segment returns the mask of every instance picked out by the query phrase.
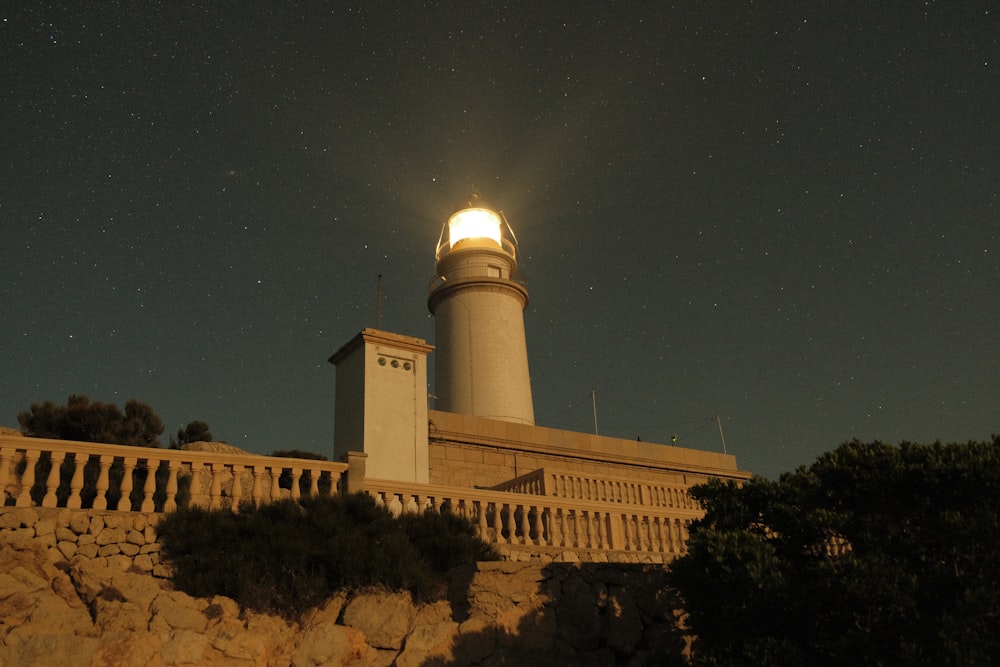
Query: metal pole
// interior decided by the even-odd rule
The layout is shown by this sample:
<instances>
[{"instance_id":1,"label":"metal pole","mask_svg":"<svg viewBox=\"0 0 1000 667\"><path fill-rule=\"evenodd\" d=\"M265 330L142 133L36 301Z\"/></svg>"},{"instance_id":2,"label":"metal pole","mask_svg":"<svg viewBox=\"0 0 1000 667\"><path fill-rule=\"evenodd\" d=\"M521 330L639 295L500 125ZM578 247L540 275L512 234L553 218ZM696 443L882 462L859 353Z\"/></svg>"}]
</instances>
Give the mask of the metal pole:
<instances>
[{"instance_id":1,"label":"metal pole","mask_svg":"<svg viewBox=\"0 0 1000 667\"><path fill-rule=\"evenodd\" d=\"M599 435L598 428L598 424L596 404L596 392L592 389L591 395L592 399L593 411L594 423L595 435Z\"/></svg>"},{"instance_id":2,"label":"metal pole","mask_svg":"<svg viewBox=\"0 0 1000 667\"><path fill-rule=\"evenodd\" d=\"M722 427L720 415L716 415L716 419L718 426L722 443L723 449L725 454L728 454L727 450L726 443Z\"/></svg>"}]
</instances>

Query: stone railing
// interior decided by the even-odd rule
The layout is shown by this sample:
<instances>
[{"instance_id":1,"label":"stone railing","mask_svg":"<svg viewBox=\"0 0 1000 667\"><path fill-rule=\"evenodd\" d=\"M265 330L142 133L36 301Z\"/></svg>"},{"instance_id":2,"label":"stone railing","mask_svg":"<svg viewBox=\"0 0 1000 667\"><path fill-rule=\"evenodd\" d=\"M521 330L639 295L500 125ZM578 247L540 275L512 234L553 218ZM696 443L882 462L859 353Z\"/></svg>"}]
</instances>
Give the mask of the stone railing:
<instances>
[{"instance_id":1,"label":"stone railing","mask_svg":"<svg viewBox=\"0 0 1000 667\"><path fill-rule=\"evenodd\" d=\"M345 463L244 454L159 449L10 436L0 436L0 505L106 509L137 512L172 511L181 503L211 508L229 507L237 511L241 502L265 503L280 498L297 498L338 493L342 476L349 466Z\"/></svg>"},{"instance_id":2,"label":"stone railing","mask_svg":"<svg viewBox=\"0 0 1000 667\"><path fill-rule=\"evenodd\" d=\"M542 468L490 488L499 491L592 501L641 505L645 507L672 508L691 510L699 509L697 502L691 497L686 486L660 484L621 477L607 476L596 477L569 471L547 468Z\"/></svg>"},{"instance_id":3,"label":"stone railing","mask_svg":"<svg viewBox=\"0 0 1000 667\"><path fill-rule=\"evenodd\" d=\"M364 490L395 514L431 511L450 511L470 519L476 527L478 535L486 542L498 545L508 545L524 550L577 552L584 561L593 559L585 556L600 552L607 554L652 554L664 562L684 553L689 523L703 515L701 509L656 507L591 500L583 500L478 489L468 489L370 479L365 479Z\"/></svg>"}]
</instances>

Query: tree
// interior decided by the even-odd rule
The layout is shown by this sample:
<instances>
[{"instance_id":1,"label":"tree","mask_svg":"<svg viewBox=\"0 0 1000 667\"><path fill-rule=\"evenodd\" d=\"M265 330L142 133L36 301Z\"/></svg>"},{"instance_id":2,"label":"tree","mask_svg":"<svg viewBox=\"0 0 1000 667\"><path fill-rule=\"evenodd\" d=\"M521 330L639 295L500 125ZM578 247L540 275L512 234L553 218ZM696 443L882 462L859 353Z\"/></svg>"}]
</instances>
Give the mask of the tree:
<instances>
[{"instance_id":1,"label":"tree","mask_svg":"<svg viewBox=\"0 0 1000 667\"><path fill-rule=\"evenodd\" d=\"M178 430L176 441L171 442L171 448L180 448L182 445L201 441L210 442L214 440L207 423L196 420L188 423L184 428Z\"/></svg>"},{"instance_id":2,"label":"tree","mask_svg":"<svg viewBox=\"0 0 1000 667\"><path fill-rule=\"evenodd\" d=\"M1000 552L1000 517L996 500L1000 485L1000 435L991 442L925 446L908 443L895 447L881 443L850 442L774 482L756 476L743 485L715 480L691 490L706 510L705 518L692 524L687 554L670 565L670 580L683 600L693 634L696 665L990 665L1000 652L1000 570L995 559Z\"/></svg>"},{"instance_id":3,"label":"tree","mask_svg":"<svg viewBox=\"0 0 1000 667\"><path fill-rule=\"evenodd\" d=\"M126 401L124 415L116 405L92 401L86 395L70 395L65 406L56 405L50 401L33 404L29 411L24 411L17 415L23 434L35 437L151 447L160 447L158 438L164 429L163 423L150 406L134 399Z\"/></svg>"}]
</instances>

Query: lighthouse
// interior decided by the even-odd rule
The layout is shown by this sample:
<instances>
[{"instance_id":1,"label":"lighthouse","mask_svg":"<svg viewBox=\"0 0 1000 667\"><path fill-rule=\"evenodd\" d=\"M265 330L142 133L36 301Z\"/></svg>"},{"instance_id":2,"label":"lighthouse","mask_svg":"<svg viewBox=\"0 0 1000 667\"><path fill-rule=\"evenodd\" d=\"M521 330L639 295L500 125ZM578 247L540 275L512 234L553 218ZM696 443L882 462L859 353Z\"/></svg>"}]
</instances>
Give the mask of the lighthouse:
<instances>
[{"instance_id":1,"label":"lighthouse","mask_svg":"<svg viewBox=\"0 0 1000 667\"><path fill-rule=\"evenodd\" d=\"M444 224L436 249L436 274L429 284L428 306L435 319L435 393L437 410L534 425L534 418L523 314L528 302L528 290L518 271L517 240L504 215L473 192Z\"/></svg>"}]
</instances>

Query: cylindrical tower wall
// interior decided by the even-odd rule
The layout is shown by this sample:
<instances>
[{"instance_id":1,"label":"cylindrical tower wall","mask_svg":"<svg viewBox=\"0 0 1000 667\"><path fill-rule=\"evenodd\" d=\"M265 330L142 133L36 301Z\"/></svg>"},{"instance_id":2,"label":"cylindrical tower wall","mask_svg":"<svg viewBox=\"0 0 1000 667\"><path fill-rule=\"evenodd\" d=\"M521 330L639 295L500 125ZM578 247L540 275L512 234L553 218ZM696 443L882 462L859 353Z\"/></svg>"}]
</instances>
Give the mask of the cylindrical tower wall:
<instances>
[{"instance_id":1,"label":"cylindrical tower wall","mask_svg":"<svg viewBox=\"0 0 1000 667\"><path fill-rule=\"evenodd\" d=\"M534 419L523 316L526 294L522 286L506 280L490 281L475 281L442 288L443 294L432 295L435 324L435 391L439 410L534 425Z\"/></svg>"}]
</instances>

